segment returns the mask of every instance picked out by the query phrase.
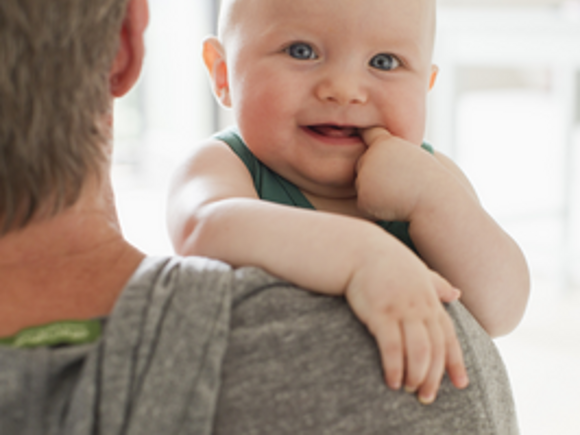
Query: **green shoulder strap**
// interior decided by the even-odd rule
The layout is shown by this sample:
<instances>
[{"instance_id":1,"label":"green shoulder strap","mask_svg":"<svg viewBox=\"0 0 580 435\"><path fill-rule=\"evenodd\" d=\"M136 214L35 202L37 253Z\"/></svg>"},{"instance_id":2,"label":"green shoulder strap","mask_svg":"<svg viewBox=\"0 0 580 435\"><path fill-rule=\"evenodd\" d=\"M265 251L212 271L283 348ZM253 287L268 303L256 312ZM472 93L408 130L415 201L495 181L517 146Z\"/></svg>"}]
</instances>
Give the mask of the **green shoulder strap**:
<instances>
[{"instance_id":1,"label":"green shoulder strap","mask_svg":"<svg viewBox=\"0 0 580 435\"><path fill-rule=\"evenodd\" d=\"M423 142L421 146L422 148L431 154L435 155L434 154L434 150L433 146L426 142Z\"/></svg>"},{"instance_id":2,"label":"green shoulder strap","mask_svg":"<svg viewBox=\"0 0 580 435\"><path fill-rule=\"evenodd\" d=\"M299 189L295 185L271 170L254 156L244 143L236 130L232 128L224 131L216 135L216 138L225 142L239 157L247 167L253 179L258 196L262 199L277 203L310 209L315 209Z\"/></svg>"}]
</instances>

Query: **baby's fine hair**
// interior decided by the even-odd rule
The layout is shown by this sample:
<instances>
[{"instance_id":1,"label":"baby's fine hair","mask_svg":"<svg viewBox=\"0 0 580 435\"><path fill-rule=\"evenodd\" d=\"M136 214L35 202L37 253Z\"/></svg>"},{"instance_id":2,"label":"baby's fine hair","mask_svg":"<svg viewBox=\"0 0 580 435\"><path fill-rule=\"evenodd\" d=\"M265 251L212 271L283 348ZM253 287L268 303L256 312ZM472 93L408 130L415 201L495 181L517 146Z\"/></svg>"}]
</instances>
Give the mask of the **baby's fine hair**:
<instances>
[{"instance_id":1,"label":"baby's fine hair","mask_svg":"<svg viewBox=\"0 0 580 435\"><path fill-rule=\"evenodd\" d=\"M235 29L235 24L239 24L240 18L244 12L252 8L260 7L259 0L215 0L219 8L219 16L217 25L218 29L218 36L221 41L226 44L229 34ZM430 43L430 51L433 52L436 30L436 14L437 0L421 0L421 7L429 14L430 18L428 25L428 35ZM407 2L411 0L395 0L401 2ZM363 0L354 0L358 2ZM311 0L314 2L317 0Z\"/></svg>"},{"instance_id":2,"label":"baby's fine hair","mask_svg":"<svg viewBox=\"0 0 580 435\"><path fill-rule=\"evenodd\" d=\"M98 175L98 170L105 158L105 143L111 139L102 119L109 109L109 71L117 49L119 31L129 0L0 0L0 235L26 225L34 217L40 214L52 215L76 202L89 174Z\"/></svg>"}]
</instances>

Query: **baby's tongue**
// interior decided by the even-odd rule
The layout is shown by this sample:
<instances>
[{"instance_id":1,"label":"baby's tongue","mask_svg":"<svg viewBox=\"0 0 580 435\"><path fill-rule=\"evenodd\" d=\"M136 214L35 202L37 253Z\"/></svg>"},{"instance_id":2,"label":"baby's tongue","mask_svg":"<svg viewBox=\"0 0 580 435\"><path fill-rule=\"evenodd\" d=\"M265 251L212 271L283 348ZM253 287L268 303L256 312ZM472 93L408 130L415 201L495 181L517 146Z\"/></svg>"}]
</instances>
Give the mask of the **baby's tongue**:
<instances>
[{"instance_id":1,"label":"baby's tongue","mask_svg":"<svg viewBox=\"0 0 580 435\"><path fill-rule=\"evenodd\" d=\"M316 126L313 126L312 129L319 134L326 136L338 138L356 136L356 129L352 127L340 127L329 125L320 125Z\"/></svg>"}]
</instances>

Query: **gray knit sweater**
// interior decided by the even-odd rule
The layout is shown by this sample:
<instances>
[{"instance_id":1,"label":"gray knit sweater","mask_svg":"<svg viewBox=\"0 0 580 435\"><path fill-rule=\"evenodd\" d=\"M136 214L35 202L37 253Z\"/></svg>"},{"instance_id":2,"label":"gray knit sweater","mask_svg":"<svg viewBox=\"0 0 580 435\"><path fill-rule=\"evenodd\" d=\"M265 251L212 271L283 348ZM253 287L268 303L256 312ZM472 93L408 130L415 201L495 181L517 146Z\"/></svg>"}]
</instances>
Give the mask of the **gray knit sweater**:
<instances>
[{"instance_id":1,"label":"gray knit sweater","mask_svg":"<svg viewBox=\"0 0 580 435\"><path fill-rule=\"evenodd\" d=\"M0 435L179 434L261 434L265 435L284 434L424 434L505 435L518 433L511 393L505 369L493 343L459 302L447 307L456 324L471 382L467 390L457 391L445 377L436 403L425 407L409 394L391 391L385 386L375 341L354 317L344 299L316 295L296 288L257 269L247 268L234 271L222 263L199 258L146 258L127 285L107 322L101 340L91 345L26 350L0 347Z\"/></svg>"}]
</instances>

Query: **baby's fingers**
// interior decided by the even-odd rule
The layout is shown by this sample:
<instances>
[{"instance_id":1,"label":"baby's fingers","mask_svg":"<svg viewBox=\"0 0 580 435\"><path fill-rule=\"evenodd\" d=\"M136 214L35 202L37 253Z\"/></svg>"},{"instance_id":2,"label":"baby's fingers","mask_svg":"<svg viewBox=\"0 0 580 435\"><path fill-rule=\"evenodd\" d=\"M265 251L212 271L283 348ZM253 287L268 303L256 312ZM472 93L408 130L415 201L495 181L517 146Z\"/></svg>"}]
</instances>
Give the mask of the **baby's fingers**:
<instances>
[{"instance_id":1,"label":"baby's fingers","mask_svg":"<svg viewBox=\"0 0 580 435\"><path fill-rule=\"evenodd\" d=\"M445 367L446 346L445 339L442 328L438 324L434 324L429 327L429 329L431 336L431 340L433 344L431 358L431 363L426 377L424 382L419 389L418 394L419 401L424 404L431 404L435 399L444 373Z\"/></svg>"},{"instance_id":2,"label":"baby's fingers","mask_svg":"<svg viewBox=\"0 0 580 435\"><path fill-rule=\"evenodd\" d=\"M389 140L392 136L389 131L382 127L369 127L371 128L364 129L359 132L363 140L368 147L372 146L380 141Z\"/></svg>"},{"instance_id":3,"label":"baby's fingers","mask_svg":"<svg viewBox=\"0 0 580 435\"><path fill-rule=\"evenodd\" d=\"M464 362L462 350L458 341L453 324L448 315L444 324L444 332L446 336L446 369L450 379L453 384L456 387L461 389L467 387L469 382L467 373Z\"/></svg>"},{"instance_id":4,"label":"baby's fingers","mask_svg":"<svg viewBox=\"0 0 580 435\"><path fill-rule=\"evenodd\" d=\"M375 336L378 344L387 385L394 390L399 390L402 385L404 370L404 362L402 334L398 322L390 319L386 319L373 329L373 333Z\"/></svg>"},{"instance_id":5,"label":"baby's fingers","mask_svg":"<svg viewBox=\"0 0 580 435\"><path fill-rule=\"evenodd\" d=\"M442 302L448 303L458 299L462 293L458 289L454 288L448 281L435 272L431 271L431 280L436 290L437 295Z\"/></svg>"},{"instance_id":6,"label":"baby's fingers","mask_svg":"<svg viewBox=\"0 0 580 435\"><path fill-rule=\"evenodd\" d=\"M405 322L403 329L405 337L406 362L405 389L409 392L413 392L417 391L424 381L431 363L432 345L428 332L423 322L419 321Z\"/></svg>"}]
</instances>

